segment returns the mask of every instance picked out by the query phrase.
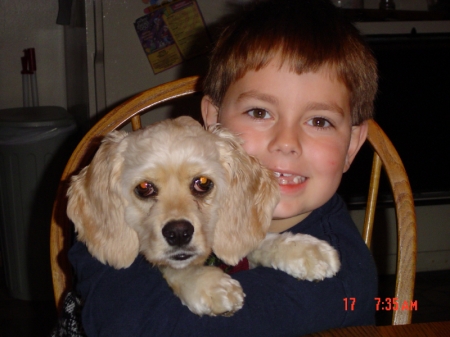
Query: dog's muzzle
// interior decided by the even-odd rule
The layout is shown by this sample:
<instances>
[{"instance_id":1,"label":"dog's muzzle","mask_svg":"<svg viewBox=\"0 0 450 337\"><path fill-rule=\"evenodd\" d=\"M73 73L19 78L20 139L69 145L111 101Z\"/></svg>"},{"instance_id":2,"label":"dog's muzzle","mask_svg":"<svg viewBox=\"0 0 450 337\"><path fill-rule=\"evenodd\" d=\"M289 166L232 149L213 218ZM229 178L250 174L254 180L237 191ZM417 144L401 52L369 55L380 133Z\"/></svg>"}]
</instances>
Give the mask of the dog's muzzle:
<instances>
[{"instance_id":1,"label":"dog's muzzle","mask_svg":"<svg viewBox=\"0 0 450 337\"><path fill-rule=\"evenodd\" d=\"M189 244L192 238L194 232L194 228L190 222L183 220L175 220L167 223L162 229L162 233L165 239L170 246L177 247L183 247ZM192 254L182 253L180 254L175 254L172 258L176 260L184 260L190 258Z\"/></svg>"},{"instance_id":2,"label":"dog's muzzle","mask_svg":"<svg viewBox=\"0 0 450 337\"><path fill-rule=\"evenodd\" d=\"M168 222L163 228L162 231L163 236L169 245L175 248L180 248L184 247L189 244L192 238L194 232L194 228L191 223L185 220L176 220ZM171 259L181 261L189 259L192 255L185 251L172 255Z\"/></svg>"}]
</instances>

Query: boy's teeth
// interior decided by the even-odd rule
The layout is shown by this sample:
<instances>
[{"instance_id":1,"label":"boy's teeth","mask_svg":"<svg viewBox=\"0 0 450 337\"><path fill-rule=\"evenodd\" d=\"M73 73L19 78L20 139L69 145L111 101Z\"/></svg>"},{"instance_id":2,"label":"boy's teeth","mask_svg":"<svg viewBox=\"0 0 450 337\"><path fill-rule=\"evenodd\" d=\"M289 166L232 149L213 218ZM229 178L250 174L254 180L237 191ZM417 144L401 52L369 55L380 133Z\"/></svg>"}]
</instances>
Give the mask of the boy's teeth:
<instances>
[{"instance_id":1,"label":"boy's teeth","mask_svg":"<svg viewBox=\"0 0 450 337\"><path fill-rule=\"evenodd\" d=\"M294 176L291 174L285 174L278 172L274 172L275 177L279 178L278 181L280 185L297 184L304 182L306 178L305 178L301 176Z\"/></svg>"}]
</instances>

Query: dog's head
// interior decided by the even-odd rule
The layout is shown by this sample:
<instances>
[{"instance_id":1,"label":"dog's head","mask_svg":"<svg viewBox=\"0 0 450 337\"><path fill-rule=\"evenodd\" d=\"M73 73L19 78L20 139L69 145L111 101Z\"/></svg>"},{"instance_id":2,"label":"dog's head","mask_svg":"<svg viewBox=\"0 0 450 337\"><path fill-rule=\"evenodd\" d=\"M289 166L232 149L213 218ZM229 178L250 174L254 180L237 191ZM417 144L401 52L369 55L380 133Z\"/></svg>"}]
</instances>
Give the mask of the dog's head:
<instances>
[{"instance_id":1,"label":"dog's head","mask_svg":"<svg viewBox=\"0 0 450 337\"><path fill-rule=\"evenodd\" d=\"M218 126L205 130L190 117L181 117L174 120L167 120L128 134L122 131L114 131L105 138L90 165L73 178L68 193L68 215L75 225L79 240L85 242L90 252L98 259L117 268L128 267L141 251L150 262L159 265L168 265L174 268L183 268L189 264L203 263L212 250L226 263L233 265L255 248L264 237L269 226L273 210L278 201L278 185L272 173L260 165L256 159L247 155L236 136Z\"/></svg>"}]
</instances>

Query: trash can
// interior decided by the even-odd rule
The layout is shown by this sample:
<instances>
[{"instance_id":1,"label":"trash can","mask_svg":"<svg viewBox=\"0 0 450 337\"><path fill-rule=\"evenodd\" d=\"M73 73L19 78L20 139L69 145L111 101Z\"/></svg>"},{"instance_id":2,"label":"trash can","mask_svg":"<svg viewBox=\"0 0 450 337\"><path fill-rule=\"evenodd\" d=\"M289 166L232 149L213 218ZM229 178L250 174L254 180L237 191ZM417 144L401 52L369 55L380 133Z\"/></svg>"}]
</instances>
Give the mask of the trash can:
<instances>
[{"instance_id":1,"label":"trash can","mask_svg":"<svg viewBox=\"0 0 450 337\"><path fill-rule=\"evenodd\" d=\"M53 298L49 253L49 241L52 207L60 177L67 162L76 144L77 136L77 128L74 119L64 108L52 106L5 109L0 110L0 244L1 254L6 276L6 283L12 297L24 300L48 300Z\"/></svg>"}]
</instances>

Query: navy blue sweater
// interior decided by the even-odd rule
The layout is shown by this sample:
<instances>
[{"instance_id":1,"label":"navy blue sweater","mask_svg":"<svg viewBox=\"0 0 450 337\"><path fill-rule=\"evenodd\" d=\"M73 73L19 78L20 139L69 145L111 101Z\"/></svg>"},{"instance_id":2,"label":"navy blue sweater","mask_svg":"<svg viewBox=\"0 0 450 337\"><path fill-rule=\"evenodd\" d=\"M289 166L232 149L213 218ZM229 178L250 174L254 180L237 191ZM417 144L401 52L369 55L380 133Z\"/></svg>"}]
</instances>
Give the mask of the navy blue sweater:
<instances>
[{"instance_id":1,"label":"navy blue sweater","mask_svg":"<svg viewBox=\"0 0 450 337\"><path fill-rule=\"evenodd\" d=\"M349 215L341 198L335 195L330 201L310 214L305 220L290 229L291 232L309 234L328 242L338 250L342 264L340 272L334 277L320 282L300 281L280 271L261 267L231 275L240 282L246 294L244 306L231 317L221 317L197 316L189 311L173 293L157 268L152 266L140 255L128 269L117 270L102 264L91 256L84 244L77 242L70 251L70 258L77 275L77 289L83 300L82 323L88 336L216 336L298 336L331 328L375 324L375 298L377 290L377 280L376 269L371 255Z\"/></svg>"}]
</instances>

